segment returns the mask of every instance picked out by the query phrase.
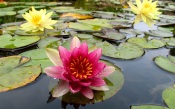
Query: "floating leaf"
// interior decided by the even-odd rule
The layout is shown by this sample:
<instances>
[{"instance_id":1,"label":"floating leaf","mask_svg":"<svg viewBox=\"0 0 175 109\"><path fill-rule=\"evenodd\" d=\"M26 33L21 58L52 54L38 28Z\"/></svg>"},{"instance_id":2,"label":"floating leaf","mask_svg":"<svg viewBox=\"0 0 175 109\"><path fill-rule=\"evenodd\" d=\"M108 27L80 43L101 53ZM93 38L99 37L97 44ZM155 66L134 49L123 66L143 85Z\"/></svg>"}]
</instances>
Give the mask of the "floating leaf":
<instances>
[{"instance_id":1,"label":"floating leaf","mask_svg":"<svg viewBox=\"0 0 175 109\"><path fill-rule=\"evenodd\" d=\"M16 15L16 12L14 11L1 11L0 16L0 17L3 16L11 16Z\"/></svg>"},{"instance_id":2,"label":"floating leaf","mask_svg":"<svg viewBox=\"0 0 175 109\"><path fill-rule=\"evenodd\" d=\"M122 43L117 47L116 47L113 45L105 41L106 42L100 42L96 44L94 44L98 47L102 48L102 53L103 55L115 58L128 59L132 59L140 57L144 54L144 50L140 47L129 43Z\"/></svg>"},{"instance_id":3,"label":"floating leaf","mask_svg":"<svg viewBox=\"0 0 175 109\"><path fill-rule=\"evenodd\" d=\"M140 46L143 48L151 49L163 47L165 44L165 43L160 40L156 39L152 39L148 41L147 42L146 38L134 37L130 38L127 40L127 42L139 45Z\"/></svg>"},{"instance_id":4,"label":"floating leaf","mask_svg":"<svg viewBox=\"0 0 175 109\"><path fill-rule=\"evenodd\" d=\"M143 34L143 32L139 30L133 29L120 29L119 31L123 33L125 33L131 35L131 34L134 35Z\"/></svg>"},{"instance_id":5,"label":"floating leaf","mask_svg":"<svg viewBox=\"0 0 175 109\"><path fill-rule=\"evenodd\" d=\"M35 32L26 32L22 30L18 30L14 32L16 33L15 34L23 36L32 36L36 35L39 36L44 34L45 33L41 31Z\"/></svg>"},{"instance_id":6,"label":"floating leaf","mask_svg":"<svg viewBox=\"0 0 175 109\"><path fill-rule=\"evenodd\" d=\"M103 80L105 80L107 85L108 85L109 89L108 91L94 91L94 98L92 100L88 99L85 97L80 93L79 93L74 94L68 93L62 97L60 97L61 100L65 102L78 104L82 104L93 103L102 102L102 101L107 99L113 96L120 90L124 83L124 77L120 69L116 65L115 67L115 72L106 78ZM104 62L108 65L113 66L114 66L114 65L108 62L104 61L102 62Z\"/></svg>"},{"instance_id":7,"label":"floating leaf","mask_svg":"<svg viewBox=\"0 0 175 109\"><path fill-rule=\"evenodd\" d=\"M101 27L99 26L91 25L84 23L80 23L76 22L78 23L71 23L73 22L69 23L69 28L75 29L81 31L100 31L101 29Z\"/></svg>"},{"instance_id":8,"label":"floating leaf","mask_svg":"<svg viewBox=\"0 0 175 109\"><path fill-rule=\"evenodd\" d=\"M162 97L165 103L168 105L169 109L175 109L175 102L174 104L175 98L175 83L174 85L165 89L162 94Z\"/></svg>"},{"instance_id":9,"label":"floating leaf","mask_svg":"<svg viewBox=\"0 0 175 109\"><path fill-rule=\"evenodd\" d=\"M41 39L38 43L38 47L41 48L53 48L57 49L60 44L61 46L62 42L60 41L61 39L60 38L52 37L46 37L48 38Z\"/></svg>"},{"instance_id":10,"label":"floating leaf","mask_svg":"<svg viewBox=\"0 0 175 109\"><path fill-rule=\"evenodd\" d=\"M163 41L165 41L167 46L175 46L175 38L164 38Z\"/></svg>"},{"instance_id":11,"label":"floating leaf","mask_svg":"<svg viewBox=\"0 0 175 109\"><path fill-rule=\"evenodd\" d=\"M78 20L78 22L79 22L91 25L96 26L110 28L112 28L112 26L109 22L109 20L103 19L90 19L86 20Z\"/></svg>"},{"instance_id":12,"label":"floating leaf","mask_svg":"<svg viewBox=\"0 0 175 109\"><path fill-rule=\"evenodd\" d=\"M36 66L41 65L42 70L47 67L52 66L53 66L52 62L50 61L46 54L45 49L34 49L36 50L32 50L19 54L22 56L23 56L31 58L31 61L23 65L24 66Z\"/></svg>"},{"instance_id":13,"label":"floating leaf","mask_svg":"<svg viewBox=\"0 0 175 109\"><path fill-rule=\"evenodd\" d=\"M25 36L16 36L12 37L11 35L5 34L6 35L1 35L0 38L0 42L4 42L2 43L0 43L0 49L5 50L11 50L18 49L22 47L26 47L31 45L35 43L40 40L40 37L36 36L29 36L31 37Z\"/></svg>"},{"instance_id":14,"label":"floating leaf","mask_svg":"<svg viewBox=\"0 0 175 109\"><path fill-rule=\"evenodd\" d=\"M173 34L171 32L167 32L158 30L151 30L148 32L145 33L151 36L164 37L173 37Z\"/></svg>"},{"instance_id":15,"label":"floating leaf","mask_svg":"<svg viewBox=\"0 0 175 109\"><path fill-rule=\"evenodd\" d=\"M127 38L126 37L124 34L120 33L115 30L111 29L102 29L103 33L94 33L93 35L104 39L109 40L115 41L125 39L123 38Z\"/></svg>"},{"instance_id":16,"label":"floating leaf","mask_svg":"<svg viewBox=\"0 0 175 109\"><path fill-rule=\"evenodd\" d=\"M36 66L24 67L20 65L27 63L30 59L25 57L17 56L12 56L8 57L0 58L0 92L2 92L14 89L25 85L33 81L40 75L41 71L41 70L40 66Z\"/></svg>"},{"instance_id":17,"label":"floating leaf","mask_svg":"<svg viewBox=\"0 0 175 109\"><path fill-rule=\"evenodd\" d=\"M131 109L169 109L169 108L161 106L153 105L141 105L139 106L131 106Z\"/></svg>"},{"instance_id":18,"label":"floating leaf","mask_svg":"<svg viewBox=\"0 0 175 109\"><path fill-rule=\"evenodd\" d=\"M154 60L157 65L163 69L170 72L175 73L175 63L173 63L174 61L175 56L173 59L173 56L168 56L168 58L167 58L163 56L157 56L157 58L156 56Z\"/></svg>"}]
</instances>

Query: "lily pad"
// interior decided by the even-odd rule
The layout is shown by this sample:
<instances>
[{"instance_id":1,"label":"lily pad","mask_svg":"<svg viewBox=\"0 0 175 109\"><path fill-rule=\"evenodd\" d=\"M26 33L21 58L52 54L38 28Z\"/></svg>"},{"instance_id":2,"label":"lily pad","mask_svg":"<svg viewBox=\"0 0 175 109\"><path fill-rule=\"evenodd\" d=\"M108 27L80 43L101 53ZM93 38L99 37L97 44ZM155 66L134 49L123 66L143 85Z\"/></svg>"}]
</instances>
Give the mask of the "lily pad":
<instances>
[{"instance_id":1,"label":"lily pad","mask_svg":"<svg viewBox=\"0 0 175 109\"><path fill-rule=\"evenodd\" d=\"M38 47L41 48L53 48L57 49L59 45L63 44L62 43L60 38L52 37L48 37L41 39L38 43Z\"/></svg>"},{"instance_id":2,"label":"lily pad","mask_svg":"<svg viewBox=\"0 0 175 109\"><path fill-rule=\"evenodd\" d=\"M175 102L174 104L175 98L175 83L174 85L165 89L162 94L162 97L165 103L168 105L169 109L175 109Z\"/></svg>"},{"instance_id":3,"label":"lily pad","mask_svg":"<svg viewBox=\"0 0 175 109\"><path fill-rule=\"evenodd\" d=\"M131 106L131 109L169 109L169 108L161 106L153 105L141 105L139 106Z\"/></svg>"},{"instance_id":4,"label":"lily pad","mask_svg":"<svg viewBox=\"0 0 175 109\"><path fill-rule=\"evenodd\" d=\"M145 33L151 36L162 37L173 37L173 34L171 32L167 32L158 30L151 30L148 32Z\"/></svg>"},{"instance_id":5,"label":"lily pad","mask_svg":"<svg viewBox=\"0 0 175 109\"><path fill-rule=\"evenodd\" d=\"M167 46L175 46L175 38L164 38L163 41L165 41Z\"/></svg>"},{"instance_id":6,"label":"lily pad","mask_svg":"<svg viewBox=\"0 0 175 109\"><path fill-rule=\"evenodd\" d=\"M79 22L73 23L71 21L71 24L70 22L68 26L70 26L68 27L79 31L100 31L101 29L101 27L99 26L91 25L84 23L77 23Z\"/></svg>"},{"instance_id":7,"label":"lily pad","mask_svg":"<svg viewBox=\"0 0 175 109\"><path fill-rule=\"evenodd\" d=\"M45 33L41 31L35 32L26 32L22 30L18 30L14 32L16 33L15 34L23 36L32 36L36 35L39 36L44 34Z\"/></svg>"},{"instance_id":8,"label":"lily pad","mask_svg":"<svg viewBox=\"0 0 175 109\"><path fill-rule=\"evenodd\" d=\"M25 36L16 36L12 37L11 35L5 34L6 35L1 35L0 38L0 42L4 42L2 43L0 43L0 49L3 50L11 50L20 49L20 48L29 46L36 43L36 42L40 40L40 37L36 36L29 36L31 37Z\"/></svg>"},{"instance_id":9,"label":"lily pad","mask_svg":"<svg viewBox=\"0 0 175 109\"><path fill-rule=\"evenodd\" d=\"M94 98L92 100L88 99L81 94L82 93L71 94L70 92L65 95L59 98L62 100L62 101L70 103L81 104L93 103L102 102L102 101L107 99L113 96L120 90L124 83L124 77L119 67L115 66L112 64L108 62L104 61L107 65L114 66L116 70L115 71L115 72L106 78L104 79L109 88L109 90L107 91L93 91L94 93Z\"/></svg>"},{"instance_id":10,"label":"lily pad","mask_svg":"<svg viewBox=\"0 0 175 109\"><path fill-rule=\"evenodd\" d=\"M46 54L45 49L34 49L36 50L32 50L25 52L24 52L19 55L31 58L31 61L23 65L24 66L34 66L41 65L42 70L47 67L52 66L53 66L52 62L50 61Z\"/></svg>"},{"instance_id":11,"label":"lily pad","mask_svg":"<svg viewBox=\"0 0 175 109\"><path fill-rule=\"evenodd\" d=\"M148 41L147 42L146 38L134 37L130 38L127 40L127 42L135 44L141 46L142 48L153 49L162 47L166 44L160 40L156 39L152 39Z\"/></svg>"},{"instance_id":12,"label":"lily pad","mask_svg":"<svg viewBox=\"0 0 175 109\"><path fill-rule=\"evenodd\" d=\"M27 63L30 59L25 57L17 56L12 56L8 57L0 58L0 92L2 92L14 89L25 85L33 81L40 75L41 71L41 70L40 66L36 66L24 67L20 65Z\"/></svg>"},{"instance_id":13,"label":"lily pad","mask_svg":"<svg viewBox=\"0 0 175 109\"><path fill-rule=\"evenodd\" d=\"M163 69L169 72L175 73L175 65L174 61L175 57L169 55L168 58L163 56L159 56L155 57L155 59L154 60L157 65Z\"/></svg>"},{"instance_id":14,"label":"lily pad","mask_svg":"<svg viewBox=\"0 0 175 109\"><path fill-rule=\"evenodd\" d=\"M0 13L0 17L3 16L11 16L16 15L16 12L14 11L3 11Z\"/></svg>"},{"instance_id":15,"label":"lily pad","mask_svg":"<svg viewBox=\"0 0 175 109\"><path fill-rule=\"evenodd\" d=\"M125 39L126 37L124 34L120 33L115 30L111 29L102 29L103 33L94 33L93 35L104 39L109 40L115 41Z\"/></svg>"},{"instance_id":16,"label":"lily pad","mask_svg":"<svg viewBox=\"0 0 175 109\"><path fill-rule=\"evenodd\" d=\"M108 28L112 28L112 26L109 22L109 20L103 19L89 19L85 20L78 20L78 22L87 24L95 26L104 27Z\"/></svg>"},{"instance_id":17,"label":"lily pad","mask_svg":"<svg viewBox=\"0 0 175 109\"><path fill-rule=\"evenodd\" d=\"M115 58L128 59L134 59L142 56L143 54L144 56L144 52L143 48L140 47L129 43L122 43L117 47L105 41L106 42L100 42L96 44L94 44L98 47L102 48L102 53L103 55Z\"/></svg>"},{"instance_id":18,"label":"lily pad","mask_svg":"<svg viewBox=\"0 0 175 109\"><path fill-rule=\"evenodd\" d=\"M139 30L133 29L120 29L119 31L123 33L131 35L131 34L134 35L143 34L143 32Z\"/></svg>"}]
</instances>

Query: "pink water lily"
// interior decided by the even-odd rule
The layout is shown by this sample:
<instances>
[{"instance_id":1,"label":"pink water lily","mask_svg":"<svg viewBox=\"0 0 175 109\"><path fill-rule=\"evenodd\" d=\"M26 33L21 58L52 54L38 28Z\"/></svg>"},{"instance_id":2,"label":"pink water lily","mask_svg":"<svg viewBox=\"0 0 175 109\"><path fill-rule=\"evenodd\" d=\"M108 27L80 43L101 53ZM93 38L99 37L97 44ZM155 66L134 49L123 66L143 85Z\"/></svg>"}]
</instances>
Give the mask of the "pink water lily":
<instances>
[{"instance_id":1,"label":"pink water lily","mask_svg":"<svg viewBox=\"0 0 175 109\"><path fill-rule=\"evenodd\" d=\"M91 52L88 52L88 46L85 42L81 44L79 39L76 37L74 37L71 42L70 51L65 48L61 46L59 46L58 51L53 49L48 48L46 49L46 53L55 66L46 68L44 70L45 73L50 76L54 78L60 79L59 83L58 84L54 89L52 96L54 97L58 97L62 96L70 91L70 92L74 94L75 93L80 92L86 97L90 99L94 97L93 91L91 90L98 90L105 91L109 90L104 80L103 79L108 76L115 71L115 68L111 66L108 66L104 63L99 61L102 53L101 47Z\"/></svg>"}]
</instances>

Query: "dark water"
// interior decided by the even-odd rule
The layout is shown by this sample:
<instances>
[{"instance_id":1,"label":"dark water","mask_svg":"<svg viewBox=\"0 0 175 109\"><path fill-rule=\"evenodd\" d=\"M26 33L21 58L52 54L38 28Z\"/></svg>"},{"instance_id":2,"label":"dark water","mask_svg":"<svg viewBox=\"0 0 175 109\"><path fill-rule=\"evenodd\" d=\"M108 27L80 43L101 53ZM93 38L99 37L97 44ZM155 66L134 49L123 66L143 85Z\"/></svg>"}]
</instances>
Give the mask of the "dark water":
<instances>
[{"instance_id":1,"label":"dark water","mask_svg":"<svg viewBox=\"0 0 175 109\"><path fill-rule=\"evenodd\" d=\"M114 63L122 69L124 75L125 81L125 82L122 88L115 96L100 103L90 104L85 105L87 106L80 106L79 109L108 109L106 108L115 109L129 109L131 105L147 104L151 104L164 105L161 94L162 94L163 89L167 87L175 81L175 75L168 73L165 71L156 66L154 62L153 63L153 58L159 55L161 55L165 56L169 54L169 49L161 48L162 49L150 50L146 50L146 54L142 57L137 59L131 60L123 60L104 57L102 58L109 60ZM0 105L1 103L0 109L62 109L63 105L59 99L56 99L50 103L47 103L48 97L50 96L49 94L49 90L48 88L49 84L53 79L49 77L44 74L42 74L36 81L28 85L11 91L5 92L0 93ZM67 109L74 109L73 105L67 105Z\"/></svg>"}]
</instances>

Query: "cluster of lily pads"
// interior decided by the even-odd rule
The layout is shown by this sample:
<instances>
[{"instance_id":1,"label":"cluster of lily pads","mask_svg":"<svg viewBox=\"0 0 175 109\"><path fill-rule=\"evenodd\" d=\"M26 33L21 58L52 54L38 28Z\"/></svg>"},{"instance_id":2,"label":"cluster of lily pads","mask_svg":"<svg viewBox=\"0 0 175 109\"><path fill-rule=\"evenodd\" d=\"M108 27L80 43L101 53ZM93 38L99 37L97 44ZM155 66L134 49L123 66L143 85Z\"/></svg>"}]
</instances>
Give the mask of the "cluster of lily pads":
<instances>
[{"instance_id":1,"label":"cluster of lily pads","mask_svg":"<svg viewBox=\"0 0 175 109\"><path fill-rule=\"evenodd\" d=\"M8 3L7 7L0 8L0 23L6 20L8 22L15 20L18 22L5 23L0 25L0 50L5 52L8 51L12 52L25 49L26 51L18 55L14 56L4 57L0 58L0 92L11 90L15 88L23 86L33 81L42 73L44 68L48 67L53 65L46 55L45 48L50 48L57 49L60 45L65 47L69 50L71 38L76 35L82 42L87 42L90 49L92 50L96 48L102 48L102 54L105 56L114 58L119 59L129 60L138 58L144 56L145 50L149 49L152 50L164 47L170 48L175 47L174 29L175 21L174 23L175 17L173 16L161 14L159 22L158 20L156 24L158 26L158 30L143 31L137 30L133 28L133 24L135 15L131 11L129 8L123 9L122 8L121 13L98 11L89 11L77 8L70 6L59 6L62 5L70 5L70 3L35 3L13 3ZM22 16L23 12L24 13L30 10L30 6L35 6L36 9L40 9L47 8L47 12L54 11L52 18L59 21L54 25L53 24L54 30L49 30L47 29L43 32L37 32L33 33L20 30L20 25L25 22ZM63 101L81 104L85 104L91 102L95 103L105 99L109 98L115 94L120 90L123 85L124 81L124 77L119 67L115 66L117 70L110 76L105 80L107 84L110 88L110 91L104 92L95 92L95 95L93 101L91 101L78 94L73 95L69 93L62 97ZM156 64L165 70L169 72L175 73L175 56L170 55L166 57L161 56L157 56L154 60ZM175 99L175 84L171 87L165 89L162 96L164 100L170 109L174 109L175 105L172 103ZM170 12L174 12L173 7L175 4L170 2L164 2L162 0L159 4L163 13ZM160 106L146 105L141 106L132 106L131 109L153 109L164 109L165 107ZM39 48L37 49L27 51L28 47L32 46L36 46ZM121 3L110 0L115 6L121 5ZM110 64L109 61L105 63ZM81 99L82 101L78 100Z\"/></svg>"}]
</instances>

